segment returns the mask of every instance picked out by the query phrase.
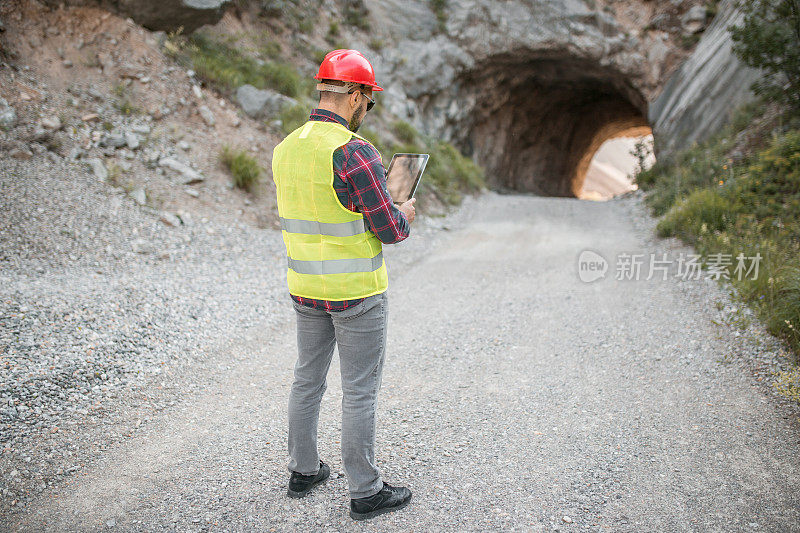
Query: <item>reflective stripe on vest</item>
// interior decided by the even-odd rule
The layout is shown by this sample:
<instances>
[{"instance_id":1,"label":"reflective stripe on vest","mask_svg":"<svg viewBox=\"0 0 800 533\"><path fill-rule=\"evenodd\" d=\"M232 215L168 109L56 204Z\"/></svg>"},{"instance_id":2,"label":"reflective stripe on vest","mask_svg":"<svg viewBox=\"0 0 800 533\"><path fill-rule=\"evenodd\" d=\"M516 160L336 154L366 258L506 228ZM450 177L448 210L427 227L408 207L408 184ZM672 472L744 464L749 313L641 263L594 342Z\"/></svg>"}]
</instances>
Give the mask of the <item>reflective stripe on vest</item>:
<instances>
[{"instance_id":1,"label":"reflective stripe on vest","mask_svg":"<svg viewBox=\"0 0 800 533\"><path fill-rule=\"evenodd\" d=\"M301 274L310 274L314 275L335 274L357 272L371 272L376 270L382 266L383 262L382 251L372 258L358 258L336 259L321 261L304 261L293 259L287 256L288 267L294 271Z\"/></svg>"},{"instance_id":2,"label":"reflective stripe on vest","mask_svg":"<svg viewBox=\"0 0 800 533\"><path fill-rule=\"evenodd\" d=\"M368 228L364 220L356 220L339 223L327 223L310 220L288 219L280 217L281 227L284 230L291 233L308 234L317 234L341 237L354 236L365 232Z\"/></svg>"}]
</instances>

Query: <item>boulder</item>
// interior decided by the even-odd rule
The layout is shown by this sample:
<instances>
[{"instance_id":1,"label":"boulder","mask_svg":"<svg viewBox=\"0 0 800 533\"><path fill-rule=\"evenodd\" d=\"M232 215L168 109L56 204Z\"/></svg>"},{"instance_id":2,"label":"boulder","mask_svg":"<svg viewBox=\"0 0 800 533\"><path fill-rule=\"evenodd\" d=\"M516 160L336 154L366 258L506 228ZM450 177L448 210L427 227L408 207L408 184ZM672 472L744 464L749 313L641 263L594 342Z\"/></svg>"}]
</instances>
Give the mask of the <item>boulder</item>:
<instances>
[{"instance_id":1,"label":"boulder","mask_svg":"<svg viewBox=\"0 0 800 533\"><path fill-rule=\"evenodd\" d=\"M49 116L41 119L40 123L43 128L47 130L51 130L55 131L61 129L62 125L60 118L57 116Z\"/></svg>"},{"instance_id":2,"label":"boulder","mask_svg":"<svg viewBox=\"0 0 800 533\"><path fill-rule=\"evenodd\" d=\"M184 33L189 33L206 24L214 24L221 19L226 8L231 4L230 0L75 0L42 0L45 4L56 8L61 5L76 6L95 6L104 8L123 17L130 17L137 23L153 31L175 31L182 27Z\"/></svg>"},{"instance_id":3,"label":"boulder","mask_svg":"<svg viewBox=\"0 0 800 533\"><path fill-rule=\"evenodd\" d=\"M145 189L141 187L135 189L128 193L131 198L139 205L146 205L147 197Z\"/></svg>"},{"instance_id":4,"label":"boulder","mask_svg":"<svg viewBox=\"0 0 800 533\"><path fill-rule=\"evenodd\" d=\"M707 13L705 6L692 6L681 18L681 23L683 30L687 33L693 34L698 33L704 29L706 25Z\"/></svg>"},{"instance_id":5,"label":"boulder","mask_svg":"<svg viewBox=\"0 0 800 533\"><path fill-rule=\"evenodd\" d=\"M135 133L131 131L125 134L125 140L127 147L133 150L137 149L140 145L140 141L139 136Z\"/></svg>"},{"instance_id":6,"label":"boulder","mask_svg":"<svg viewBox=\"0 0 800 533\"><path fill-rule=\"evenodd\" d=\"M15 125L17 118L14 108L10 106L6 100L0 97L0 128L5 129L9 129Z\"/></svg>"},{"instance_id":7,"label":"boulder","mask_svg":"<svg viewBox=\"0 0 800 533\"><path fill-rule=\"evenodd\" d=\"M208 126L213 127L216 122L215 117L212 111L205 105L201 105L198 109L200 115L203 120Z\"/></svg>"},{"instance_id":8,"label":"boulder","mask_svg":"<svg viewBox=\"0 0 800 533\"><path fill-rule=\"evenodd\" d=\"M181 220L175 215L171 213L165 211L160 214L159 220L166 225L172 227L177 227L181 225Z\"/></svg>"},{"instance_id":9,"label":"boulder","mask_svg":"<svg viewBox=\"0 0 800 533\"><path fill-rule=\"evenodd\" d=\"M173 157L162 157L159 161L159 166L168 168L179 173L183 178L182 183L186 185L197 183L204 181L204 177L197 171L193 169L188 165Z\"/></svg>"},{"instance_id":10,"label":"boulder","mask_svg":"<svg viewBox=\"0 0 800 533\"><path fill-rule=\"evenodd\" d=\"M110 133L104 134L99 143L102 147L120 148L126 145L127 142L124 134L120 132L115 131Z\"/></svg>"},{"instance_id":11,"label":"boulder","mask_svg":"<svg viewBox=\"0 0 800 533\"><path fill-rule=\"evenodd\" d=\"M279 115L282 110L297 104L296 100L269 89L260 90L251 85L243 85L237 89L236 94L237 101L247 115L253 118L272 117Z\"/></svg>"},{"instance_id":12,"label":"boulder","mask_svg":"<svg viewBox=\"0 0 800 533\"><path fill-rule=\"evenodd\" d=\"M27 145L21 142L15 142L12 146L9 151L9 155L13 158L21 160L30 160L33 156L33 152L29 149Z\"/></svg>"},{"instance_id":13,"label":"boulder","mask_svg":"<svg viewBox=\"0 0 800 533\"><path fill-rule=\"evenodd\" d=\"M94 174L99 180L104 181L108 178L108 171L103 161L99 158L89 158L85 160L89 166Z\"/></svg>"}]
</instances>

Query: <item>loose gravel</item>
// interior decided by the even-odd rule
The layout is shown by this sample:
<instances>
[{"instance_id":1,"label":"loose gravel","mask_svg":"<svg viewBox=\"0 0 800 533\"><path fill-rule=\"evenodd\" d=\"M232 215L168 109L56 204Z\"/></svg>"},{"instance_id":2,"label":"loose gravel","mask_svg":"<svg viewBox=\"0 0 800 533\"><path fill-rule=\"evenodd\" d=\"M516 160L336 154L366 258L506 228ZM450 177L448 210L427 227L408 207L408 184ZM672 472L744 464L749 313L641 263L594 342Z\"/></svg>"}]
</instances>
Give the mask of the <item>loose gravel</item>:
<instances>
[{"instance_id":1,"label":"loose gravel","mask_svg":"<svg viewBox=\"0 0 800 533\"><path fill-rule=\"evenodd\" d=\"M122 190L100 182L83 164L38 158L26 163L6 158L0 177L0 211L0 334L0 502L3 513L21 508L46 489L67 481L107 448L131 436L160 411L175 406L187 394L210 387L217 374L230 366L216 356L220 346L238 338L246 328L257 327L269 332L280 322L276 310L290 301L285 287L284 250L281 233L232 222L184 217L185 224L173 227L162 222L160 211L138 204ZM416 233L435 232L437 221L422 218Z\"/></svg>"},{"instance_id":2,"label":"loose gravel","mask_svg":"<svg viewBox=\"0 0 800 533\"><path fill-rule=\"evenodd\" d=\"M677 242L652 239L652 226L637 197L601 203L489 193L465 204L448 218L419 218L410 240L385 249L390 272L389 347L380 401L377 452L386 481L410 486L415 495L409 508L360 525L346 517L347 495L339 451L341 389L337 365L333 364L320 420L321 456L332 465L333 477L300 502L286 498L286 402L294 357L294 319L284 285L283 246L278 232L211 220L174 228L158 222L158 215L122 196L118 202L87 174L76 177L70 168L3 172L3 209L18 212L13 223L3 222L2 355L3 522L12 530L235 531L291 530L344 531L516 530L521 531L798 531L798 409L772 393L765 375L788 364L779 344L752 321L742 329L739 319L743 314L715 282L621 281L609 277L588 285L577 280L578 252L588 247L610 258L621 252L683 251ZM82 230L62 236L60 220L26 233L23 222L50 200L92 209L62 209ZM40 180L76 179L56 200L30 184ZM130 250L138 237L147 242L149 253Z\"/></svg>"}]
</instances>

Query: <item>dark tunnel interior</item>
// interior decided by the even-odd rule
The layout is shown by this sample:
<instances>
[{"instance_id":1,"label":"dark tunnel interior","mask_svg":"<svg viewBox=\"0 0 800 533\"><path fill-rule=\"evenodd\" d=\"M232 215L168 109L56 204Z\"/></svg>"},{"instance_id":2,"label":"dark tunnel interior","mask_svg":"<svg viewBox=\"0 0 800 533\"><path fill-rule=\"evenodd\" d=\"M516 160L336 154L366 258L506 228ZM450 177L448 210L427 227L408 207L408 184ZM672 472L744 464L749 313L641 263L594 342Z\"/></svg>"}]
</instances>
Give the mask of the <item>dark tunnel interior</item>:
<instances>
[{"instance_id":1,"label":"dark tunnel interior","mask_svg":"<svg viewBox=\"0 0 800 533\"><path fill-rule=\"evenodd\" d=\"M460 80L458 89L464 101L472 103L472 111L459 127L455 140L486 169L489 185L499 190L510 190L550 196L577 196L580 192L593 155L605 141L622 136L637 136L649 133L646 100L618 71L597 62L563 53L524 53L496 56L478 65Z\"/></svg>"}]
</instances>

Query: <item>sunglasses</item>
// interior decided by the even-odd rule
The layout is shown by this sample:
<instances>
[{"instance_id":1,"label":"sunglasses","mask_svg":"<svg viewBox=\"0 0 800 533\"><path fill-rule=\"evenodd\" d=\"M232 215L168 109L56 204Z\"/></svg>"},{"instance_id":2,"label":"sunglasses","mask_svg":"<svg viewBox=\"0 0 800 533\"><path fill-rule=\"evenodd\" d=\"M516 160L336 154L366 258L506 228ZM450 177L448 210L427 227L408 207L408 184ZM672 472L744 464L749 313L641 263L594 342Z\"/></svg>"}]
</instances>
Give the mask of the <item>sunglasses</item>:
<instances>
[{"instance_id":1,"label":"sunglasses","mask_svg":"<svg viewBox=\"0 0 800 533\"><path fill-rule=\"evenodd\" d=\"M374 106L376 101L364 93L360 91L359 91L369 102L366 107L366 111L370 111ZM352 91L349 93L351 93L356 91Z\"/></svg>"}]
</instances>

